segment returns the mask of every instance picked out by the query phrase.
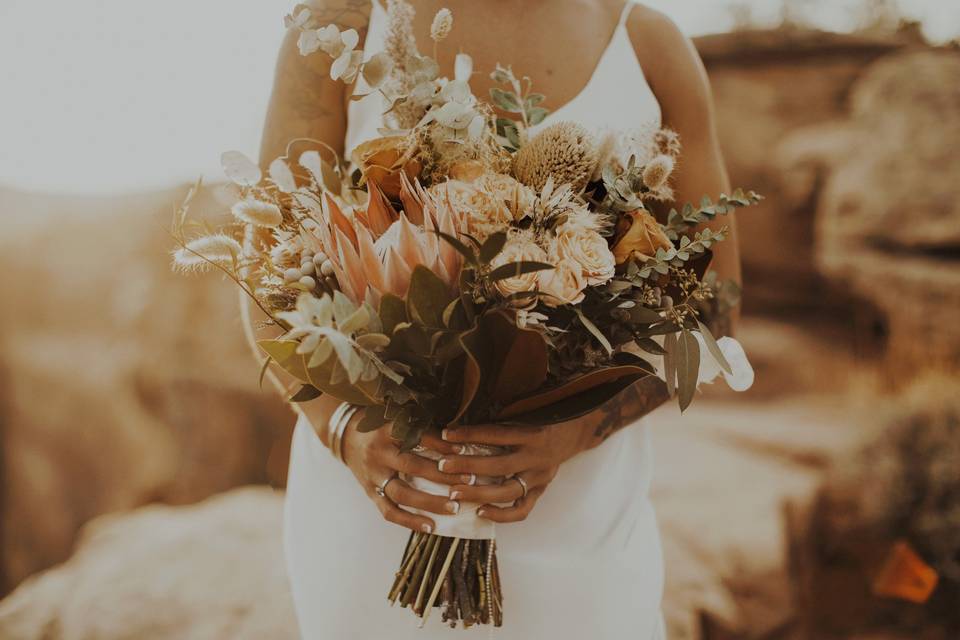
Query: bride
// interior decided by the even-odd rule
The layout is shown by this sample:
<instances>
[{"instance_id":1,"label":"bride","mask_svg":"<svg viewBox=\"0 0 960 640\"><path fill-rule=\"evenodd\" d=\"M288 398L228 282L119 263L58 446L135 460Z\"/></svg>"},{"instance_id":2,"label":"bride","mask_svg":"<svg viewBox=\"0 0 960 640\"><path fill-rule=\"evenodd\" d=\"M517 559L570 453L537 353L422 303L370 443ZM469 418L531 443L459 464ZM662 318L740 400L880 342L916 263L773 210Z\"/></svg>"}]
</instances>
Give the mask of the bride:
<instances>
[{"instance_id":1,"label":"bride","mask_svg":"<svg viewBox=\"0 0 960 640\"><path fill-rule=\"evenodd\" d=\"M285 543L288 568L301 634L308 639L350 640L494 637L524 640L582 638L653 640L666 637L659 609L664 575L655 514L648 497L653 461L644 416L667 400L663 384L642 381L593 414L569 423L525 430L488 425L458 428L423 442L443 456L438 464L400 451L385 428L366 435L355 431L356 415L343 436L344 466L327 453L327 425L338 401L324 397L300 405L291 458L285 522ZM698 201L703 194L730 192L716 137L708 80L694 48L670 20L648 7L620 0L416 0L415 33L429 35L431 18L444 6L452 10L457 24L438 56L442 74L451 75L456 52L469 50L478 71L470 81L476 95L485 96L492 85L488 72L501 62L532 78L552 112L545 124L568 118L592 127L634 128L663 124L679 132L685 150L675 184L678 201ZM456 514L462 501L482 504L479 515L495 523L507 614L503 628L449 629L434 615L423 630L409 612L387 606L385 594L410 529L431 532L437 523L429 514ZM262 146L264 164L285 153L291 139L314 138L346 153L382 127L381 104L373 98L353 102L341 83L330 80L328 57L298 55L296 34L289 35L281 50ZM312 7L320 23L355 29L362 35L367 56L383 47L388 15L378 0L314 0ZM736 241L721 243L712 267L724 278L740 279ZM507 445L509 453L484 459L458 455L460 443ZM396 477L401 472L448 486L444 496L420 492ZM501 485L475 486L477 475L504 477ZM310 148L310 142L296 142L293 154ZM425 37L419 49L430 51Z\"/></svg>"}]
</instances>

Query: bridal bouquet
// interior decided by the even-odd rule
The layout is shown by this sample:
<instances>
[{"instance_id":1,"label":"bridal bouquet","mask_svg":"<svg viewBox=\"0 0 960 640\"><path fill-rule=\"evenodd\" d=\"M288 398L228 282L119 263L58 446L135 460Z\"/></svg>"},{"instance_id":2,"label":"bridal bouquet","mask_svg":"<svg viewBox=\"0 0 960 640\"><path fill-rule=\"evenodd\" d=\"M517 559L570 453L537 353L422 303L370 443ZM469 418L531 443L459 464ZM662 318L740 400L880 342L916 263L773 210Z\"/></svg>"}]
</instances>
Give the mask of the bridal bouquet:
<instances>
[{"instance_id":1,"label":"bridal bouquet","mask_svg":"<svg viewBox=\"0 0 960 640\"><path fill-rule=\"evenodd\" d=\"M663 224L650 213L650 203L672 199L670 180L681 146L675 133L657 129L597 134L574 122L542 123L548 114L528 80L498 66L489 103L471 93L472 60L459 54L454 78L440 77L436 61L417 52L411 26L412 8L401 0L390 0L387 49L365 60L355 31L317 23L307 7L299 5L287 19L288 28L299 30L301 53L331 56L330 76L359 84L356 95L375 94L385 99L385 119L391 128L356 148L347 164L328 149L275 159L266 174L237 151L223 154L223 166L238 193L232 223L215 230L187 221L189 198L174 220L175 265L182 270L217 268L231 278L285 334L261 342L266 367L277 365L303 383L291 402L305 402L324 394L365 407L360 431L388 425L402 449L431 457L419 444L422 434L454 424L499 423L534 425L561 423L589 413L643 377L660 376L683 410L692 402L698 384L722 375L737 390L749 387L753 374L739 345L729 337L714 338L707 324L736 301L737 289L707 271L713 245L724 240L727 231L696 228L760 197L741 191L671 212ZM436 606L449 624L502 624L502 597L491 523L476 517L476 505L463 505L458 515L439 517L435 534L412 533L388 597L425 619ZM452 14L444 9L435 17L431 37L439 44L451 30ZM409 478L413 486L430 488L422 479ZM497 451L476 448L472 453L489 456Z\"/></svg>"}]
</instances>

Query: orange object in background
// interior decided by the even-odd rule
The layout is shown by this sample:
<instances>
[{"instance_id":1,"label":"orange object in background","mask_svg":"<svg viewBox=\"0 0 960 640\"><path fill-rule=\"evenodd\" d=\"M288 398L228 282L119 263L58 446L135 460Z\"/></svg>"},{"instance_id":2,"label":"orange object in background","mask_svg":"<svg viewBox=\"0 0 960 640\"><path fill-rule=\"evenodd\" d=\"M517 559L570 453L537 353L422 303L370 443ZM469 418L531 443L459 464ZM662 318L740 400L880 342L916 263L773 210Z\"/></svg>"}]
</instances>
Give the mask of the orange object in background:
<instances>
[{"instance_id":1,"label":"orange object in background","mask_svg":"<svg viewBox=\"0 0 960 640\"><path fill-rule=\"evenodd\" d=\"M920 557L908 542L901 540L894 545L873 583L873 593L879 597L894 598L920 604L927 602L935 590L939 580L937 572Z\"/></svg>"}]
</instances>

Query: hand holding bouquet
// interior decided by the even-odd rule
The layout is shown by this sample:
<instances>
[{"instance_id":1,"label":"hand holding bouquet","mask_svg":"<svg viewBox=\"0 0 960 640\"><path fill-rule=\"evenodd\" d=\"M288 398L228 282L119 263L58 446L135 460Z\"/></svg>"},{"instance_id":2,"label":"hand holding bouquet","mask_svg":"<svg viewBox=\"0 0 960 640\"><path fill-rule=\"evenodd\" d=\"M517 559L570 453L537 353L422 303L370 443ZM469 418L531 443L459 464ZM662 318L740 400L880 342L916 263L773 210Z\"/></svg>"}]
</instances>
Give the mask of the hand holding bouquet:
<instances>
[{"instance_id":1,"label":"hand holding bouquet","mask_svg":"<svg viewBox=\"0 0 960 640\"><path fill-rule=\"evenodd\" d=\"M359 77L387 102L386 117L393 128L353 150L350 167L329 150L274 160L266 178L255 164L234 151L223 155L224 170L239 192L232 223L214 231L187 221L188 200L174 220L175 266L184 270L215 268L228 275L285 334L278 339L260 341L268 366L280 366L303 384L290 401L303 403L326 393L364 408L360 431L389 427L401 450L433 455L419 446L422 435L459 424L501 423L527 425L560 424L591 412L643 377L660 376L683 410L692 402L698 384L722 375L737 389L749 386L753 375L739 345L730 338L715 339L708 328L710 316L736 303L737 290L707 271L713 245L725 239L726 231L696 230L700 225L760 199L756 194L739 192L674 211L660 224L648 204L671 199L670 177L681 149L675 133L654 129L597 135L574 122L558 122L534 132L548 114L535 94L508 69L497 67L491 105L474 97L468 84L473 65L468 55L458 55L455 78L440 77L436 61L417 52L409 37L412 8L398 0L390 3L392 44L365 62L355 32L316 23L308 8L299 5L286 22L300 33L301 52L332 57L331 76L350 82ZM502 624L502 600L492 526L476 515L476 505L463 505L459 514L440 521L437 533L412 533L388 597L426 618L437 605L450 624ZM434 20L433 39L439 43L452 26L449 11ZM412 485L431 489L423 479L409 478Z\"/></svg>"}]
</instances>

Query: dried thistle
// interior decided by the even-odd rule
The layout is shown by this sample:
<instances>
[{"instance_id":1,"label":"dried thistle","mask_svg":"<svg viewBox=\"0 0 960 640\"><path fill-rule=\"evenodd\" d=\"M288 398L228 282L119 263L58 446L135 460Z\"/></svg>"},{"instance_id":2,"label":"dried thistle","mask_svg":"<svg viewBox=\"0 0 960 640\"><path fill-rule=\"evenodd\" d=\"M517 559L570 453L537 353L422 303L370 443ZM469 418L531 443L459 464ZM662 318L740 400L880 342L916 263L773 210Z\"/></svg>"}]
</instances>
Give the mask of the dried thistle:
<instances>
[{"instance_id":1,"label":"dried thistle","mask_svg":"<svg viewBox=\"0 0 960 640\"><path fill-rule=\"evenodd\" d=\"M598 160L598 153L595 138L585 127L573 122L559 122L544 129L516 154L514 160L514 173L520 181L537 190L541 190L551 176L557 184L569 184L576 191L583 189L593 173Z\"/></svg>"}]
</instances>

